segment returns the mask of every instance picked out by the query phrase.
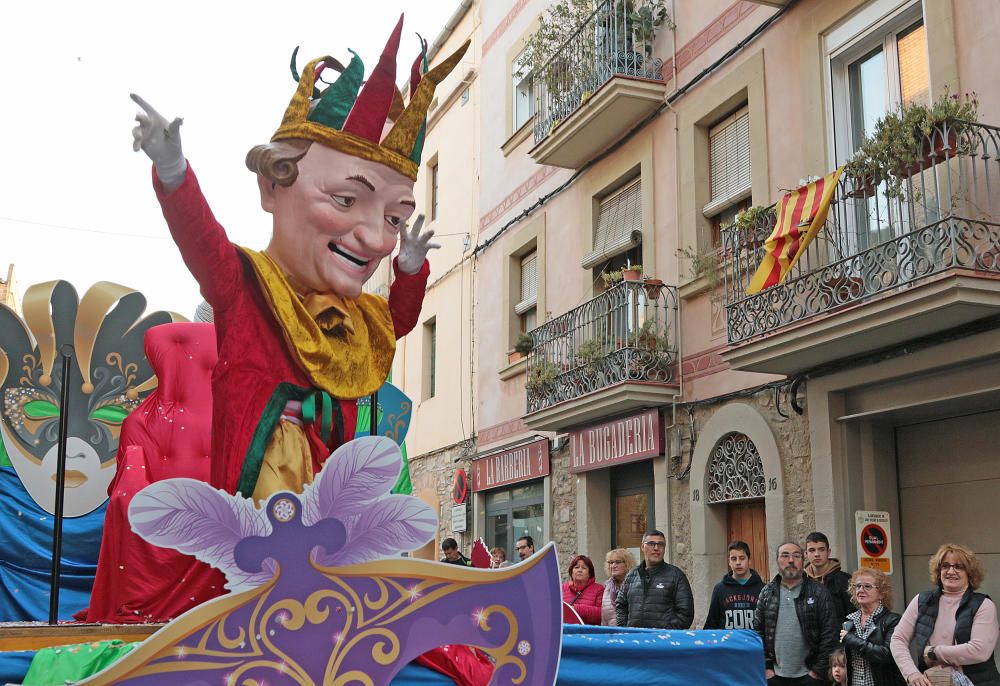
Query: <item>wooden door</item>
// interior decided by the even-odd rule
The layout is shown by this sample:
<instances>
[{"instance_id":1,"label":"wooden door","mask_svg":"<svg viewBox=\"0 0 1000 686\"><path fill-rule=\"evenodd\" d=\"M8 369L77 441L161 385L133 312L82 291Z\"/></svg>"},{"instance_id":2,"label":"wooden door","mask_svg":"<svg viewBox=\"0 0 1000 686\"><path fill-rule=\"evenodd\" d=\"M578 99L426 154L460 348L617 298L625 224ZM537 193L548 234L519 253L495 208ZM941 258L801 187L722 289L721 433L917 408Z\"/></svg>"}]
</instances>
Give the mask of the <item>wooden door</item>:
<instances>
[{"instance_id":1,"label":"wooden door","mask_svg":"<svg viewBox=\"0 0 1000 686\"><path fill-rule=\"evenodd\" d=\"M727 543L736 540L742 540L749 544L751 551L751 565L760 575L765 582L770 580L769 568L770 554L767 544L765 508L764 500L759 500L727 503Z\"/></svg>"}]
</instances>

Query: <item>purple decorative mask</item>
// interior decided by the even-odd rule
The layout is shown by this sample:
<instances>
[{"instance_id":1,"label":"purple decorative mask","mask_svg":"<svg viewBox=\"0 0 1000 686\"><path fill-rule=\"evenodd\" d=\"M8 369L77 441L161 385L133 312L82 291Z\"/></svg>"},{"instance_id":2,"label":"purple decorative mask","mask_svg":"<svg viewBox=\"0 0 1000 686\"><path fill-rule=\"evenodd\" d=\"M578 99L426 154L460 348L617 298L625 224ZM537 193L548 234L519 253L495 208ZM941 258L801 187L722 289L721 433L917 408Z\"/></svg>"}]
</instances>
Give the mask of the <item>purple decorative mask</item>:
<instances>
[{"instance_id":1,"label":"purple decorative mask","mask_svg":"<svg viewBox=\"0 0 1000 686\"><path fill-rule=\"evenodd\" d=\"M561 601L555 548L550 545L522 564L499 570L480 570L394 556L431 541L438 526L432 509L416 497L389 494L401 467L399 447L385 437L356 439L337 450L304 493L275 492L260 511L250 501L187 478L151 484L133 499L129 513L133 529L150 542L189 553L225 572L232 593L201 605L170 623L132 653L85 684L308 684L388 684L405 664L432 648L449 644L475 645L491 656L495 664L492 684L554 684L561 646Z\"/></svg>"}]
</instances>

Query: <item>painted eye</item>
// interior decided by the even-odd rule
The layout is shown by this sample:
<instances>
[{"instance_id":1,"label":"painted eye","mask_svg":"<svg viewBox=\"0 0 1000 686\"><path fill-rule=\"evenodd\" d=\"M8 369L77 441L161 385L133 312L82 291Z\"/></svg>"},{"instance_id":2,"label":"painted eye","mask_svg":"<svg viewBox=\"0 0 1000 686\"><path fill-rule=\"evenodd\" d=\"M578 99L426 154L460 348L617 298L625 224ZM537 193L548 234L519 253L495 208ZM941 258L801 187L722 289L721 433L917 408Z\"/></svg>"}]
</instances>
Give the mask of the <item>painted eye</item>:
<instances>
[{"instance_id":1,"label":"painted eye","mask_svg":"<svg viewBox=\"0 0 1000 686\"><path fill-rule=\"evenodd\" d=\"M353 206L356 202L356 198L351 196L337 195L330 195L336 203L342 207L349 208Z\"/></svg>"},{"instance_id":2,"label":"painted eye","mask_svg":"<svg viewBox=\"0 0 1000 686\"><path fill-rule=\"evenodd\" d=\"M398 230L401 225L402 225L403 221L401 217L389 215L386 215L385 218L388 224L394 228Z\"/></svg>"},{"instance_id":3,"label":"painted eye","mask_svg":"<svg viewBox=\"0 0 1000 686\"><path fill-rule=\"evenodd\" d=\"M36 399L30 401L23 406L24 415L29 419L38 420L58 417L60 415L59 408L54 404L45 400Z\"/></svg>"},{"instance_id":4,"label":"painted eye","mask_svg":"<svg viewBox=\"0 0 1000 686\"><path fill-rule=\"evenodd\" d=\"M121 424L130 412L124 407L117 405L106 405L95 410L90 416L91 419L109 424Z\"/></svg>"}]
</instances>

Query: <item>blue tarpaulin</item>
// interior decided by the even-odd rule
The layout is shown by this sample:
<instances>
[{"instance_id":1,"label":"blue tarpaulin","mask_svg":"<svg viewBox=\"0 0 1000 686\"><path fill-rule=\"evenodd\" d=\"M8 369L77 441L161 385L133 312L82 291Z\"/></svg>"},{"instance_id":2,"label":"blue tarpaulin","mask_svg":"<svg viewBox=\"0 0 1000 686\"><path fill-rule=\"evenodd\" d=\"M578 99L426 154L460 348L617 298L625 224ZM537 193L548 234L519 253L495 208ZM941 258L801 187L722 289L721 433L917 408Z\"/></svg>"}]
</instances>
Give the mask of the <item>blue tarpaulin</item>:
<instances>
[{"instance_id":1,"label":"blue tarpaulin","mask_svg":"<svg viewBox=\"0 0 1000 686\"><path fill-rule=\"evenodd\" d=\"M50 574L52 554L53 516L41 509L29 495L11 466L0 467L0 556L0 621L43 621L48 619ZM102 535L106 502L95 510L81 517L64 519L60 576L60 597L58 619L69 620L74 613L87 607L94 579Z\"/></svg>"},{"instance_id":2,"label":"blue tarpaulin","mask_svg":"<svg viewBox=\"0 0 1000 686\"><path fill-rule=\"evenodd\" d=\"M604 686L617 683L622 684L648 683L660 686L731 686L764 686L764 664L761 639L752 631L677 631L567 625L563 629L563 644L557 682L559 686ZM428 686L453 684L451 679L421 666L406 665L393 681L393 686ZM0 682L18 683L29 668L32 652L0 652Z\"/></svg>"}]
</instances>

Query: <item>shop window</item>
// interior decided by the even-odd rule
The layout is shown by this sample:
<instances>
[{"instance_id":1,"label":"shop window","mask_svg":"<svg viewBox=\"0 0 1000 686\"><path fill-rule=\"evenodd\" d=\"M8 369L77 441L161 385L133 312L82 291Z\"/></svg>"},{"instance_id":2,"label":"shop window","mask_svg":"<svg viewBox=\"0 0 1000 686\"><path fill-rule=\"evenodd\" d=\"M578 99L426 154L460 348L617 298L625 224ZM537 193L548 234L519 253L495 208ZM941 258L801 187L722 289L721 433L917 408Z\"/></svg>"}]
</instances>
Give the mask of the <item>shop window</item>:
<instances>
[{"instance_id":1,"label":"shop window","mask_svg":"<svg viewBox=\"0 0 1000 686\"><path fill-rule=\"evenodd\" d=\"M506 550L508 560L516 563L520 559L514 548L517 538L527 535L532 536L537 551L544 543L544 481L537 480L509 488L497 489L486 493L486 527L488 547L498 546Z\"/></svg>"},{"instance_id":2,"label":"shop window","mask_svg":"<svg viewBox=\"0 0 1000 686\"><path fill-rule=\"evenodd\" d=\"M611 548L620 547L633 550L639 560L642 537L645 532L650 530L654 521L653 504L653 478L652 461L644 461L612 468L611 473L612 507L612 535Z\"/></svg>"}]
</instances>

